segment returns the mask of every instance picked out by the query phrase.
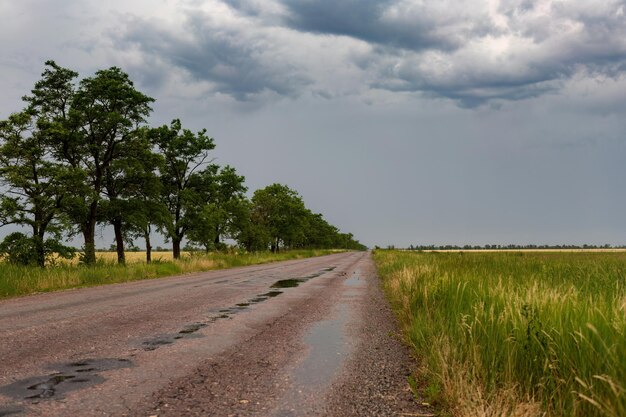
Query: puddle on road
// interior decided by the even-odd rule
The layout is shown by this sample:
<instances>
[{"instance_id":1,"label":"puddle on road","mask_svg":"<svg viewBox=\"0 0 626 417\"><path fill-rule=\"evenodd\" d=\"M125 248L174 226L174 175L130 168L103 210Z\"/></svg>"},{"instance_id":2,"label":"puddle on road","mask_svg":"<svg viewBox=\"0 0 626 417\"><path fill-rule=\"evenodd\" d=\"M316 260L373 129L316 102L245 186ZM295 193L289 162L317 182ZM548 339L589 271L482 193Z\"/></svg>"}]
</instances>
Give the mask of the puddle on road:
<instances>
[{"instance_id":1,"label":"puddle on road","mask_svg":"<svg viewBox=\"0 0 626 417\"><path fill-rule=\"evenodd\" d=\"M302 279L283 279L285 280L280 280L274 283L270 288L291 288L299 286L300 282L301 283L306 281Z\"/></svg>"},{"instance_id":2,"label":"puddle on road","mask_svg":"<svg viewBox=\"0 0 626 417\"><path fill-rule=\"evenodd\" d=\"M298 416L299 404L307 403L334 378L339 371L349 352L349 346L345 334L345 330L349 315L348 306L341 303L336 309L331 319L325 320L316 324L308 331L303 340L309 349L307 357L290 373L291 387L281 401L273 416L286 417Z\"/></svg>"},{"instance_id":3,"label":"puddle on road","mask_svg":"<svg viewBox=\"0 0 626 417\"><path fill-rule=\"evenodd\" d=\"M328 381L332 380L332 376L336 373L347 352L347 342L344 335L349 313L346 304L341 304L335 313L332 319L321 321L311 328L304 338L304 341L310 350L308 356L293 373L293 384L301 389L308 387L314 388L322 385Z\"/></svg>"},{"instance_id":4,"label":"puddle on road","mask_svg":"<svg viewBox=\"0 0 626 417\"><path fill-rule=\"evenodd\" d=\"M302 339L309 349L307 356L290 373L291 386L272 415L282 417L289 417L301 415L301 404L308 404L322 392L327 389L339 372L351 349L350 340L347 334L347 327L350 316L350 300L354 295L362 294L361 290L366 285L366 281L362 279L357 272L342 282L344 286L341 301L336 305L330 318L319 322L312 326Z\"/></svg>"},{"instance_id":5,"label":"puddle on road","mask_svg":"<svg viewBox=\"0 0 626 417\"><path fill-rule=\"evenodd\" d=\"M351 287L360 287L364 285L364 281L361 279L359 274L354 273L350 278L348 278L344 281L344 285Z\"/></svg>"},{"instance_id":6,"label":"puddle on road","mask_svg":"<svg viewBox=\"0 0 626 417\"><path fill-rule=\"evenodd\" d=\"M15 399L36 401L58 397L66 393L102 383L106 380L98 372L131 367L135 365L127 359L104 358L106 359L87 359L82 361L55 365L49 368L58 371L50 375L26 378L0 388L0 393ZM14 414L18 412L10 408L0 408L0 416Z\"/></svg>"}]
</instances>

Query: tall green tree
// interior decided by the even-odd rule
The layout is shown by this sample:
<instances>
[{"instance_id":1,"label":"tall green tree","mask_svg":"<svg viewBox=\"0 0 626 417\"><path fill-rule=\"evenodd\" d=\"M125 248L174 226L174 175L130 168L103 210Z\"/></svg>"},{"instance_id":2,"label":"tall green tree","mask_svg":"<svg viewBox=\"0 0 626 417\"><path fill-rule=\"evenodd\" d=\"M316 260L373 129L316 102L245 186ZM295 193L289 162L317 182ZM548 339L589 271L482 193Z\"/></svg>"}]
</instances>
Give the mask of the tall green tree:
<instances>
[{"instance_id":1,"label":"tall green tree","mask_svg":"<svg viewBox=\"0 0 626 417\"><path fill-rule=\"evenodd\" d=\"M160 182L154 182L150 181L145 184L144 191L133 199L135 205L128 216L130 238L143 238L146 251L146 262L151 264L152 258L152 250L151 235L154 229L160 230L168 223L168 219L170 215L166 205L160 200L161 187L160 189Z\"/></svg>"},{"instance_id":2,"label":"tall green tree","mask_svg":"<svg viewBox=\"0 0 626 417\"><path fill-rule=\"evenodd\" d=\"M304 224L307 211L301 198L297 192L282 184L273 184L255 192L252 198L252 218L260 225L265 228L265 232L270 238L270 248L272 252L277 252L281 247L290 248L299 241L304 239Z\"/></svg>"},{"instance_id":3,"label":"tall green tree","mask_svg":"<svg viewBox=\"0 0 626 417\"><path fill-rule=\"evenodd\" d=\"M151 130L150 137L164 159L163 167L161 171L161 180L163 188L162 197L167 207L169 215L161 229L172 243L174 259L179 259L181 252L181 243L198 218L198 212L203 208L207 201L207 188L212 186L212 178L217 166L209 164L210 151L216 148L213 139L207 136L205 129L195 133L187 129L183 129L180 120L176 119L169 126L165 125Z\"/></svg>"},{"instance_id":4,"label":"tall green tree","mask_svg":"<svg viewBox=\"0 0 626 417\"><path fill-rule=\"evenodd\" d=\"M68 122L55 144L58 157L71 166L74 170L83 174L86 180L82 187L78 187L65 206L68 215L78 227L84 238L83 261L88 264L95 264L95 228L98 221L103 218L102 203L108 172L112 169L111 165L125 156L125 144L133 139L151 111L150 105L154 100L136 89L126 73L115 67L109 69L97 71L95 76L83 79L72 97Z\"/></svg>"},{"instance_id":5,"label":"tall green tree","mask_svg":"<svg viewBox=\"0 0 626 417\"><path fill-rule=\"evenodd\" d=\"M335 247L339 231L336 227L330 224L323 218L322 214L317 213L313 213L307 210L307 213L304 224L305 232L305 239L301 242L303 247L314 248L330 248Z\"/></svg>"},{"instance_id":6,"label":"tall green tree","mask_svg":"<svg viewBox=\"0 0 626 417\"><path fill-rule=\"evenodd\" d=\"M30 227L33 234L29 237L16 233L6 239L4 249L17 248L28 248L26 257L21 257L21 263L26 259L44 267L47 254L54 251L71 257L71 251L60 243L61 224L59 218L61 208L67 198L69 188L82 180L77 175L56 159L53 145L55 139L68 133L66 129L71 103L75 90L74 81L78 74L71 70L59 66L53 61L47 61L41 79L36 82L30 96L22 97L27 105L25 110L14 114L0 123L0 179L7 191L0 199L0 221L5 224L11 223ZM51 233L55 238L46 240L46 233Z\"/></svg>"},{"instance_id":7,"label":"tall green tree","mask_svg":"<svg viewBox=\"0 0 626 417\"><path fill-rule=\"evenodd\" d=\"M106 198L102 202L103 217L113 226L118 263L125 264L125 254L124 245L126 241L130 241L140 218L146 218L151 216L147 211L149 205L158 212L158 207L151 203L158 198L161 188L157 171L162 165L162 157L152 152L150 144L144 130L140 130L126 141L120 144L120 157L112 161L105 169L103 194ZM148 247L150 245L149 224L142 226L144 232L148 229L147 233L142 234Z\"/></svg>"},{"instance_id":8,"label":"tall green tree","mask_svg":"<svg viewBox=\"0 0 626 417\"><path fill-rule=\"evenodd\" d=\"M13 114L6 120L0 122L0 182L5 190L0 199L0 217L4 224L15 224L29 227L32 232L30 238L18 232L8 236L4 246L6 251L10 256L13 249L21 253L18 263L32 263L44 267L47 255L55 250L61 253L70 253L57 243L60 239L61 225L59 220L62 203L67 191L64 185L69 172L51 157L45 134L37 126L38 111L32 107L22 112ZM47 234L53 234L55 239L46 239Z\"/></svg>"},{"instance_id":9,"label":"tall green tree","mask_svg":"<svg viewBox=\"0 0 626 417\"><path fill-rule=\"evenodd\" d=\"M212 249L219 249L224 245L221 238L234 238L237 232L237 226L240 222L240 217L247 215L244 206L246 200L245 193L248 189L244 184L244 177L238 175L233 167L227 166L219 169L215 166L210 170L204 170L202 177L203 183L198 189L201 200L203 204L196 214L192 226L189 231L189 240L203 246L207 252Z\"/></svg>"},{"instance_id":10,"label":"tall green tree","mask_svg":"<svg viewBox=\"0 0 626 417\"><path fill-rule=\"evenodd\" d=\"M261 219L257 217L259 213L254 210L254 206L249 199L242 201L239 207L240 212L233 220L233 237L237 242L239 246L245 249L249 252L258 251L264 251L268 249L270 240L270 236L266 227L260 223Z\"/></svg>"}]
</instances>

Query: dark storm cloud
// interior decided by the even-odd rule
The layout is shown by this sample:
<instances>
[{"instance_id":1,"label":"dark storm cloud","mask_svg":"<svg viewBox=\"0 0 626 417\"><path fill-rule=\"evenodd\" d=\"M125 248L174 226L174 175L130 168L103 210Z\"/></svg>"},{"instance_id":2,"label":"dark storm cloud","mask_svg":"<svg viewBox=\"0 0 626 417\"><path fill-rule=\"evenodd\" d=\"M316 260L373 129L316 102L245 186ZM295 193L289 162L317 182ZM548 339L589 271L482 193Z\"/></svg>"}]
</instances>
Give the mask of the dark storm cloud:
<instances>
[{"instance_id":1,"label":"dark storm cloud","mask_svg":"<svg viewBox=\"0 0 626 417\"><path fill-rule=\"evenodd\" d=\"M391 46L413 50L434 49L452 50L461 45L465 37L486 33L494 29L485 14L480 20L468 13L445 14L427 4L406 6L395 0L344 0L340 1L330 0L280 0L287 11L282 23L295 30L314 33L349 36L369 43ZM242 12L258 16L262 13L257 3L244 0L227 0L228 4ZM451 26L456 27L454 32L443 30Z\"/></svg>"},{"instance_id":2,"label":"dark storm cloud","mask_svg":"<svg viewBox=\"0 0 626 417\"><path fill-rule=\"evenodd\" d=\"M626 72L626 0L584 1L519 0L481 1L433 0L266 0L216 0L212 2L190 2L177 14L184 17L168 24L152 18L133 17L113 36L118 49L139 54L139 61L131 61L137 75L148 85L159 85L167 81L173 70L182 69L191 82L207 82L214 92L231 96L240 101L255 100L261 102L269 97L296 97L303 94L333 97L349 94L364 96L379 90L451 99L462 107L473 107L492 102L516 101L558 92L571 80L581 78L620 78Z\"/></svg>"},{"instance_id":3,"label":"dark storm cloud","mask_svg":"<svg viewBox=\"0 0 626 417\"><path fill-rule=\"evenodd\" d=\"M162 61L165 65L154 65L149 67L147 80L162 83L166 78L171 66L182 69L196 81L206 81L212 83L214 91L231 96L242 101L253 99L256 95L268 92L283 96L296 97L309 82L308 78L287 62L274 59L272 55L272 45L263 35L251 36L239 27L229 27L221 26L204 13L188 13L185 20L184 33L164 26L157 22L136 18L126 24L123 32L115 36L118 47L125 49L137 48L145 60L155 62Z\"/></svg>"},{"instance_id":4,"label":"dark storm cloud","mask_svg":"<svg viewBox=\"0 0 626 417\"><path fill-rule=\"evenodd\" d=\"M416 1L398 0L316 0L278 0L285 10L281 24L296 31L316 34L346 36L369 43L372 47L369 56L359 56L354 62L370 75L370 87L396 92L415 92L452 99L464 106L475 106L493 100L520 100L560 90L564 82L576 76L615 77L623 74L626 66L626 21L624 17L625 1L587 2L563 2L516 0L501 0L491 7L490 2L435 0ZM244 14L253 15L263 20L260 3L250 0L228 0L230 5Z\"/></svg>"}]
</instances>

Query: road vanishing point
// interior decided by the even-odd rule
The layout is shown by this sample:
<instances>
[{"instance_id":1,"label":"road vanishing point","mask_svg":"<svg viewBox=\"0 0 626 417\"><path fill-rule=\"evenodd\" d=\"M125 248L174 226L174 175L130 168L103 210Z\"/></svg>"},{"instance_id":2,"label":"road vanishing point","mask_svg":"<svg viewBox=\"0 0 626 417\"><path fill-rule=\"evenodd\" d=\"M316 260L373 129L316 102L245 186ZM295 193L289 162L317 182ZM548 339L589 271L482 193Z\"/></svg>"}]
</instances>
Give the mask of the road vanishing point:
<instances>
[{"instance_id":1,"label":"road vanishing point","mask_svg":"<svg viewBox=\"0 0 626 417\"><path fill-rule=\"evenodd\" d=\"M425 415L406 382L415 365L404 345L400 342L393 315L383 295L369 252L348 252L314 258L35 295L0 301L0 416L322 416L376 416Z\"/></svg>"}]
</instances>

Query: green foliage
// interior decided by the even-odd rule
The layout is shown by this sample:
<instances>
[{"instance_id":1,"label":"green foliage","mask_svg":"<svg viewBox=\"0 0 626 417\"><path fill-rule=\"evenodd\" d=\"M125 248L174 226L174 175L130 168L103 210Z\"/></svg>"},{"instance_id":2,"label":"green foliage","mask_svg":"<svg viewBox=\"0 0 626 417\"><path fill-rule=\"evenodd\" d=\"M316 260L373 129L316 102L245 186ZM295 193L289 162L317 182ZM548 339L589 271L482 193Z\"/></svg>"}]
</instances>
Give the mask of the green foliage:
<instances>
[{"instance_id":1,"label":"green foliage","mask_svg":"<svg viewBox=\"0 0 626 417\"><path fill-rule=\"evenodd\" d=\"M210 170L204 170L198 177L199 187L197 187L203 204L200 209L194 211L193 225L189 230L188 236L191 241L203 246L207 251L214 250L223 250L225 245L221 241L221 237L234 237L239 230L240 216L245 215L244 206L246 198L244 193L247 189L244 184L244 177L238 175L233 167L227 166L218 171L216 165Z\"/></svg>"},{"instance_id":2,"label":"green foliage","mask_svg":"<svg viewBox=\"0 0 626 417\"><path fill-rule=\"evenodd\" d=\"M195 133L182 127L181 121L175 118L169 126L150 128L146 123L154 100L137 90L127 74L117 67L97 71L93 76L77 81L78 73L47 60L41 79L35 83L30 95L22 97L27 107L0 122L0 184L4 192L0 199L0 227L11 224L21 225L32 230L30 237L23 236L8 245L14 253L29 245L36 251L37 265L45 267L49 244L48 235L57 240L82 234L84 244L81 262L95 264L95 232L97 224L113 226L118 262L125 263L125 246L134 244L133 239L144 238L149 262L151 252L150 236L154 228L172 242L174 257L179 259L181 244L185 238L209 251L227 249L224 239L233 239L248 250L339 247L364 250L351 234L340 234L339 230L306 208L298 193L281 184L274 184L256 192L251 201L246 198L244 180L232 166L220 167L208 159L215 145L204 129Z\"/></svg>"},{"instance_id":3,"label":"green foliage","mask_svg":"<svg viewBox=\"0 0 626 417\"><path fill-rule=\"evenodd\" d=\"M153 129L148 133L151 140L164 158L163 167L161 171L162 197L165 202L169 215L165 220L161 229L172 242L174 255L176 259L180 257L180 245L182 240L193 227L195 221L200 217L204 204L208 203L209 196L218 167L207 163L210 151L214 149L215 145L212 138L208 137L205 130L194 133L187 129L183 129L180 120L174 119L170 126L164 126Z\"/></svg>"},{"instance_id":4,"label":"green foliage","mask_svg":"<svg viewBox=\"0 0 626 417\"><path fill-rule=\"evenodd\" d=\"M44 258L55 257L52 263L58 258L70 259L75 256L75 252L73 248L61 244L55 239L48 239L43 242L36 237L29 237L17 231L6 236L0 244L0 255L9 263L14 265L31 266L40 266L40 257L43 252Z\"/></svg>"},{"instance_id":5,"label":"green foliage","mask_svg":"<svg viewBox=\"0 0 626 417\"><path fill-rule=\"evenodd\" d=\"M81 194L75 194L67 211L74 223L78 225L85 239L84 258L86 263L95 263L95 225L103 215L101 203L104 192L111 183L110 179L115 177L115 172L121 171L132 156L127 152L133 148L132 141L139 136L139 128L151 111L150 104L153 99L136 90L128 75L115 66L109 69L97 71L95 76L83 79L72 98L68 122L70 134L67 139L56 144L62 148L58 151L69 165L86 175L86 187L78 190Z\"/></svg>"},{"instance_id":6,"label":"green foliage","mask_svg":"<svg viewBox=\"0 0 626 417\"><path fill-rule=\"evenodd\" d=\"M0 253L5 257L7 262L16 265L37 265L36 246L36 242L31 238L19 232L15 232L6 236L0 244Z\"/></svg>"},{"instance_id":7,"label":"green foliage","mask_svg":"<svg viewBox=\"0 0 626 417\"><path fill-rule=\"evenodd\" d=\"M32 231L31 242L44 242L47 233L58 233L63 225L60 217L62 204L68 193L68 184L72 178L71 172L55 158L51 144L56 128L54 121L56 115L67 110L68 88L64 80L72 78L72 73L62 72L54 63L48 62L52 69L47 69L45 73L52 85L46 89L46 83L38 82L32 96L23 98L30 105L21 112L10 115L8 119L0 121L0 180L6 192L0 199L0 224L15 224L29 227ZM45 263L45 244L32 245L33 257L38 265L43 267ZM12 247L20 246L16 240Z\"/></svg>"},{"instance_id":8,"label":"green foliage","mask_svg":"<svg viewBox=\"0 0 626 417\"><path fill-rule=\"evenodd\" d=\"M365 246L354 240L352 234L341 234L338 229L327 222L321 214L315 214L305 207L303 200L297 192L282 184L273 184L255 192L251 200L250 213L250 222L242 232L242 243L247 247L269 247L273 251L277 251L281 248L339 248L361 250L366 250Z\"/></svg>"}]
</instances>

